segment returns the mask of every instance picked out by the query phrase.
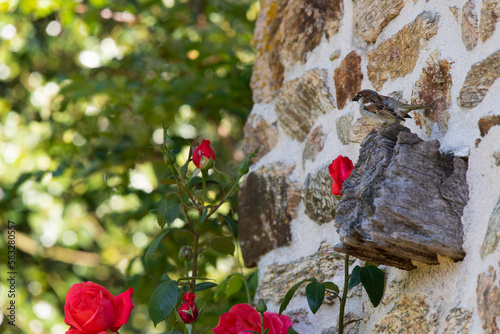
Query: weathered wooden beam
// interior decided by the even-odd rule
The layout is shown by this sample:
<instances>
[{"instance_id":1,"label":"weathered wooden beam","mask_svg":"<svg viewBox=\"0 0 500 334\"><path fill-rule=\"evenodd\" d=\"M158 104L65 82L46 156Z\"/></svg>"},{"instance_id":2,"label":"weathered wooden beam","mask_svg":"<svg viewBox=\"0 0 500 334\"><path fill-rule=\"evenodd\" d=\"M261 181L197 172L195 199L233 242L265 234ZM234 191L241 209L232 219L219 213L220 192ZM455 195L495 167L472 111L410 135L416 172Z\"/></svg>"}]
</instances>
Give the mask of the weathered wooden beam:
<instances>
[{"instance_id":1,"label":"weathered wooden beam","mask_svg":"<svg viewBox=\"0 0 500 334\"><path fill-rule=\"evenodd\" d=\"M463 209L468 200L468 187L466 181L467 162L463 159L439 151L439 141L424 141L403 125L393 124L368 135L361 144L359 159L350 177L344 182L341 199L338 206L335 225L340 236L341 243L335 247L336 251L353 255L373 263L384 264L408 270L414 269L413 260L429 264L439 264L437 255L449 257L454 260L463 260L465 253L462 248L463 238L463 227L461 221Z\"/></svg>"}]
</instances>

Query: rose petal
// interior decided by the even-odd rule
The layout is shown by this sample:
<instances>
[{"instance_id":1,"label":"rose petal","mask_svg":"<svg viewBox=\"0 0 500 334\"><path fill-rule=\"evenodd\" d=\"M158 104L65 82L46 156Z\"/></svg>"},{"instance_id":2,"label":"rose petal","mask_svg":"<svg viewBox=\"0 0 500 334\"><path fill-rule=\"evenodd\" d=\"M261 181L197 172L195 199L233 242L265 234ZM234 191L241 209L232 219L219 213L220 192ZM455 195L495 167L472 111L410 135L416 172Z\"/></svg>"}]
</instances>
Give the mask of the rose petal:
<instances>
[{"instance_id":1,"label":"rose petal","mask_svg":"<svg viewBox=\"0 0 500 334\"><path fill-rule=\"evenodd\" d=\"M82 326L85 331L92 332L97 332L106 330L111 328L114 322L115 316L115 311L114 307L112 303L109 299L103 297L102 291L100 294L100 302L99 306L95 312L92 317L88 318L87 322Z\"/></svg>"},{"instance_id":2,"label":"rose petal","mask_svg":"<svg viewBox=\"0 0 500 334\"><path fill-rule=\"evenodd\" d=\"M66 334L88 334L85 332L83 332L73 327L70 328L70 329L66 331Z\"/></svg>"},{"instance_id":3,"label":"rose petal","mask_svg":"<svg viewBox=\"0 0 500 334\"><path fill-rule=\"evenodd\" d=\"M131 295L133 294L134 290L133 288L129 288L128 290L116 296L115 299L116 306L115 311L115 316L116 318L111 331L116 331L123 325L128 321L129 317L134 306L131 299Z\"/></svg>"},{"instance_id":4,"label":"rose petal","mask_svg":"<svg viewBox=\"0 0 500 334\"><path fill-rule=\"evenodd\" d=\"M238 334L247 331L252 331L261 332L261 323L260 314L252 307L248 304L236 304L226 313L222 314L219 320L218 326L212 330L216 334Z\"/></svg>"}]
</instances>

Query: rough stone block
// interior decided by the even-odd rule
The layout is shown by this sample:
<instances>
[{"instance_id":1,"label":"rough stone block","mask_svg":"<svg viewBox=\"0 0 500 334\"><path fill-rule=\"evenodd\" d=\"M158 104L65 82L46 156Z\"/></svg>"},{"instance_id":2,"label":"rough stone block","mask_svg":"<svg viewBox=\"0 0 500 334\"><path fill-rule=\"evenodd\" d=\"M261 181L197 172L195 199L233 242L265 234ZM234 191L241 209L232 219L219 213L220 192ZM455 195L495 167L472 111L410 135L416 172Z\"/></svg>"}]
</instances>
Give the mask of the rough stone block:
<instances>
[{"instance_id":1,"label":"rough stone block","mask_svg":"<svg viewBox=\"0 0 500 334\"><path fill-rule=\"evenodd\" d=\"M472 108L481 103L492 85L500 75L500 49L489 56L488 58L473 65L467 75L464 83L460 91L459 100L460 105L467 108Z\"/></svg>"},{"instance_id":2,"label":"rough stone block","mask_svg":"<svg viewBox=\"0 0 500 334\"><path fill-rule=\"evenodd\" d=\"M411 104L424 104L432 107L421 111L415 111L413 114L417 125L425 128L426 133L430 135L436 123L442 134L446 134L450 115L448 111L451 104L451 89L452 85L451 68L451 63L447 60L443 59L439 59L439 53L435 52L427 59L427 66L423 68L422 73L419 79L416 83L413 90L413 95L416 96L411 102Z\"/></svg>"},{"instance_id":3,"label":"rough stone block","mask_svg":"<svg viewBox=\"0 0 500 334\"><path fill-rule=\"evenodd\" d=\"M270 165L266 165L255 171L249 173L240 189L238 210L239 222L238 226L244 263L248 267L254 267L261 256L276 248L288 245L291 239L289 223L296 215L295 210L301 199L301 184L290 179L295 166L287 166L280 163Z\"/></svg>"},{"instance_id":4,"label":"rough stone block","mask_svg":"<svg viewBox=\"0 0 500 334\"><path fill-rule=\"evenodd\" d=\"M263 156L273 149L279 138L279 133L276 121L269 123L262 116L255 114L251 114L248 119L244 127L244 134L242 150L245 155L252 153L255 149L260 148L257 156L252 162L257 162Z\"/></svg>"},{"instance_id":5,"label":"rough stone block","mask_svg":"<svg viewBox=\"0 0 500 334\"><path fill-rule=\"evenodd\" d=\"M439 152L439 141L424 141L404 127L398 124L391 125L367 136L361 145L359 160L350 176L343 184L343 195L338 206L335 225L342 241L335 249L340 252L346 253L374 263L385 264L408 270L414 269L413 260L429 264L439 264L437 255L446 256L454 260L462 260L465 254L462 248L463 236L463 227L461 221L463 209L468 200L468 188L465 177L468 164L462 159Z\"/></svg>"},{"instance_id":6,"label":"rough stone block","mask_svg":"<svg viewBox=\"0 0 500 334\"><path fill-rule=\"evenodd\" d=\"M392 19L398 15L405 4L404 0L356 0L354 3L353 28L355 37L362 37L367 42L374 43L382 30Z\"/></svg>"},{"instance_id":7,"label":"rough stone block","mask_svg":"<svg viewBox=\"0 0 500 334\"><path fill-rule=\"evenodd\" d=\"M426 42L438 32L439 14L426 11L422 13L411 23L402 28L396 35L378 45L379 46L368 54L368 60L367 71L368 77L374 86L376 90L380 91L384 83L390 78L394 78L402 77L412 72L418 59L421 48L425 46Z\"/></svg>"},{"instance_id":8,"label":"rough stone block","mask_svg":"<svg viewBox=\"0 0 500 334\"><path fill-rule=\"evenodd\" d=\"M360 64L361 64L361 57L354 51L352 51L343 59L339 67L334 70L334 78L336 90L337 105L338 109L343 109L346 105L346 101L351 101L361 89L361 84L363 77Z\"/></svg>"},{"instance_id":9,"label":"rough stone block","mask_svg":"<svg viewBox=\"0 0 500 334\"><path fill-rule=\"evenodd\" d=\"M318 116L334 109L334 100L331 94L328 86L327 71L323 69L314 69L305 73L302 77L286 82L281 89L279 96L276 100L275 105L275 110L279 121L284 131L290 136L302 143L311 130Z\"/></svg>"},{"instance_id":10,"label":"rough stone block","mask_svg":"<svg viewBox=\"0 0 500 334\"><path fill-rule=\"evenodd\" d=\"M305 207L305 212L311 219L319 224L327 223L332 221L335 215L335 206L337 201L331 192L331 188L333 180L329 174L328 165L325 165L318 170L307 175L302 192L302 195Z\"/></svg>"}]
</instances>

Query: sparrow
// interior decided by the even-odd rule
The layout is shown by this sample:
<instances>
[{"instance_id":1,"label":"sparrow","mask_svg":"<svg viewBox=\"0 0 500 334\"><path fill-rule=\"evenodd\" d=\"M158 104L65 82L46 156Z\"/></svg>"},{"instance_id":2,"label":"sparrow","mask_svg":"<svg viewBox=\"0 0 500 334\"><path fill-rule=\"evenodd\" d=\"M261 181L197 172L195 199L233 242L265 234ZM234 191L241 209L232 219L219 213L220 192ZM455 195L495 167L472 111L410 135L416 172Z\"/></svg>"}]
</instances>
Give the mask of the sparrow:
<instances>
[{"instance_id":1,"label":"sparrow","mask_svg":"<svg viewBox=\"0 0 500 334\"><path fill-rule=\"evenodd\" d=\"M397 122L405 121L405 118L411 118L408 114L411 110L427 109L431 107L424 105L412 105L403 103L391 97L380 95L376 92L372 90L365 89L360 91L353 99L352 101L358 101L360 106L360 115L373 125L379 125Z\"/></svg>"}]
</instances>

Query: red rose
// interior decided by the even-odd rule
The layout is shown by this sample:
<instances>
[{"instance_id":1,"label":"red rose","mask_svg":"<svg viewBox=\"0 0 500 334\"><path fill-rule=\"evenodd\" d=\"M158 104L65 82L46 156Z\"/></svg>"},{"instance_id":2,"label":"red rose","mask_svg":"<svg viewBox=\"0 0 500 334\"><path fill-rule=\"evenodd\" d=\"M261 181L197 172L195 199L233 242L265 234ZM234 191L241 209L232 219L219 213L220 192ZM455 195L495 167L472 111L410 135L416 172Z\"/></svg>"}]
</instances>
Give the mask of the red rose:
<instances>
[{"instance_id":1,"label":"red rose","mask_svg":"<svg viewBox=\"0 0 500 334\"><path fill-rule=\"evenodd\" d=\"M92 282L83 282L85 283L74 284L68 291L64 308L65 314L65 323L72 327L65 333L70 334L103 334L110 330L114 332L118 331L121 326L125 324L128 320L133 307L131 296L135 289L131 288L116 297L105 288Z\"/></svg>"},{"instance_id":2,"label":"red rose","mask_svg":"<svg viewBox=\"0 0 500 334\"><path fill-rule=\"evenodd\" d=\"M350 175L354 167L352 161L348 157L344 157L339 155L329 166L329 173L333 180L333 185L332 183L331 191L333 195L341 196L341 192L343 183Z\"/></svg>"},{"instance_id":3,"label":"red rose","mask_svg":"<svg viewBox=\"0 0 500 334\"><path fill-rule=\"evenodd\" d=\"M180 317L186 325L195 322L198 317L198 312L197 307L194 301L196 297L195 293L187 292L183 297L183 302L180 306L177 311Z\"/></svg>"},{"instance_id":4,"label":"red rose","mask_svg":"<svg viewBox=\"0 0 500 334\"><path fill-rule=\"evenodd\" d=\"M208 140L202 140L202 143L197 147L195 149L193 153L193 157L192 158L193 162L197 168L202 169L208 167L208 162L209 164L210 159L216 160L215 154L213 150L210 145L210 141Z\"/></svg>"},{"instance_id":5,"label":"red rose","mask_svg":"<svg viewBox=\"0 0 500 334\"><path fill-rule=\"evenodd\" d=\"M232 334L249 333L246 331L254 331L260 333L262 329L261 322L261 315L252 307L248 304L236 304L231 308L229 312L222 314L219 320L217 327L213 329L214 334ZM264 312L264 328L269 330L268 334L286 334L288 330L293 324L290 318L284 315L279 316L279 313L268 312Z\"/></svg>"}]
</instances>

